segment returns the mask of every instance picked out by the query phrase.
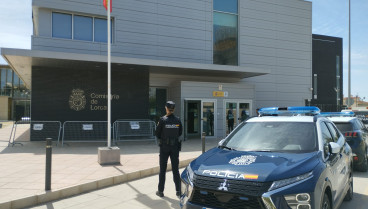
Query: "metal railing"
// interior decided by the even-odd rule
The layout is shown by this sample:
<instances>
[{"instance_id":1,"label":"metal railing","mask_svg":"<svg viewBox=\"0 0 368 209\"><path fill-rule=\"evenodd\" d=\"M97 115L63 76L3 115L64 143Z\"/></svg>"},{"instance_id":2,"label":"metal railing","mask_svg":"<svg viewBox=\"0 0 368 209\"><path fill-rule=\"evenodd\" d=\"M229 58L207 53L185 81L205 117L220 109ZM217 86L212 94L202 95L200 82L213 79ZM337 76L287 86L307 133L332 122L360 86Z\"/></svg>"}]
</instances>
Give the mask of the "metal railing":
<instances>
[{"instance_id":1,"label":"metal railing","mask_svg":"<svg viewBox=\"0 0 368 209\"><path fill-rule=\"evenodd\" d=\"M63 130L62 145L63 147L64 141L73 142L106 142L107 140L107 121L65 121L63 125Z\"/></svg>"},{"instance_id":2,"label":"metal railing","mask_svg":"<svg viewBox=\"0 0 368 209\"><path fill-rule=\"evenodd\" d=\"M22 143L18 142L15 141L17 129L20 125L28 125L30 126L26 128L30 130L30 134L28 140L35 141L45 141L47 137L48 138L52 138L58 142L59 145L59 143L61 131L61 122L59 121L33 121L29 118L22 118L22 120L17 121L13 123L12 129L10 135L8 143L8 146L18 144L24 145Z\"/></svg>"},{"instance_id":3,"label":"metal railing","mask_svg":"<svg viewBox=\"0 0 368 209\"><path fill-rule=\"evenodd\" d=\"M148 120L123 120L119 119L121 120L116 120L113 125L114 132L113 130L114 135L113 136L116 141L127 141L148 140L155 140L155 133L156 125L154 121Z\"/></svg>"}]
</instances>

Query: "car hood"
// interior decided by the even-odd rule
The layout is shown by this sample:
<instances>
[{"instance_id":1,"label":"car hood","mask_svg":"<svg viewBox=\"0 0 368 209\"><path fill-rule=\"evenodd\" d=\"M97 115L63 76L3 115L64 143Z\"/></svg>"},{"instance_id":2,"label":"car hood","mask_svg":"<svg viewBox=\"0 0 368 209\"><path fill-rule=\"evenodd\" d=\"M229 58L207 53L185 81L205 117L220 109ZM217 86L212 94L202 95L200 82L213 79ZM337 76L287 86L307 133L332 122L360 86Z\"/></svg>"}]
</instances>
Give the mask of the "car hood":
<instances>
[{"instance_id":1,"label":"car hood","mask_svg":"<svg viewBox=\"0 0 368 209\"><path fill-rule=\"evenodd\" d=\"M289 178L304 174L311 171L319 163L318 152L304 153L297 154L295 153L258 152L237 151L225 150L218 148L213 148L199 157L191 163L191 167L197 175L209 176L213 177L234 179L241 180L261 181L263 182Z\"/></svg>"}]
</instances>

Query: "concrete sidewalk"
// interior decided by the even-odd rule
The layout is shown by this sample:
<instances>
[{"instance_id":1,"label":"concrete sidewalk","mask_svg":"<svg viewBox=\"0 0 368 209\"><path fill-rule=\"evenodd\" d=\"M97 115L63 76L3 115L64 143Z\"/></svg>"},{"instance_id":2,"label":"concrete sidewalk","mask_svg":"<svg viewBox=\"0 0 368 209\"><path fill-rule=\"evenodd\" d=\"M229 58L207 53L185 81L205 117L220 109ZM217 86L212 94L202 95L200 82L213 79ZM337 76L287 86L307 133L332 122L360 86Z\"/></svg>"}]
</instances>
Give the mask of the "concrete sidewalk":
<instances>
[{"instance_id":1,"label":"concrete sidewalk","mask_svg":"<svg viewBox=\"0 0 368 209\"><path fill-rule=\"evenodd\" d=\"M4 124L0 131L0 209L17 208L23 208L32 206L86 192L156 174L159 172L159 164L158 147L154 141L148 141L120 142L118 146L121 150L121 165L101 166L97 161L97 148L107 146L103 143L70 143L70 146L59 147L53 146L52 154L52 180L51 191L45 192L45 142L22 142L23 146L18 144L13 147L8 147L8 142L12 126L11 124ZM184 142L182 148L180 155L180 167L184 167L192 160L201 154L201 139L192 139ZM206 150L216 146L219 140L215 139L208 139L206 142ZM21 136L26 135L27 130L19 130Z\"/></svg>"}]
</instances>

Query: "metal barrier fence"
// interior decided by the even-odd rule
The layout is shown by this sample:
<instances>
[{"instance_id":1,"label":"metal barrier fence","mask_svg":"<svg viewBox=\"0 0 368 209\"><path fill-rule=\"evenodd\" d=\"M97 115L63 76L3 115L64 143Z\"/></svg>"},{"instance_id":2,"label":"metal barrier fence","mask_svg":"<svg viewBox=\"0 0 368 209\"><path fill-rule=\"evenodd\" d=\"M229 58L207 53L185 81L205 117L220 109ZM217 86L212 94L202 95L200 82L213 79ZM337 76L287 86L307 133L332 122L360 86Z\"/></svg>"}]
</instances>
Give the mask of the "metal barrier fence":
<instances>
[{"instance_id":1,"label":"metal barrier fence","mask_svg":"<svg viewBox=\"0 0 368 209\"><path fill-rule=\"evenodd\" d=\"M65 121L63 125L63 130L62 145L63 147L64 141L75 142L106 142L107 140L107 121Z\"/></svg>"},{"instance_id":2,"label":"metal barrier fence","mask_svg":"<svg viewBox=\"0 0 368 209\"><path fill-rule=\"evenodd\" d=\"M113 123L114 132L114 138L116 141L143 140L155 140L155 133L156 125L154 121L148 120L118 120Z\"/></svg>"},{"instance_id":3,"label":"metal barrier fence","mask_svg":"<svg viewBox=\"0 0 368 209\"><path fill-rule=\"evenodd\" d=\"M59 143L61 131L61 122L59 121L33 121L29 119L31 118L23 118L22 120L14 122L13 125L9 139L8 146L11 144L13 146L16 144L23 144L19 142L16 142L16 140L17 129L21 129L21 135L17 137L17 139L24 137L23 138L27 141L31 140L32 141L45 141L47 137L48 138L51 138Z\"/></svg>"}]
</instances>

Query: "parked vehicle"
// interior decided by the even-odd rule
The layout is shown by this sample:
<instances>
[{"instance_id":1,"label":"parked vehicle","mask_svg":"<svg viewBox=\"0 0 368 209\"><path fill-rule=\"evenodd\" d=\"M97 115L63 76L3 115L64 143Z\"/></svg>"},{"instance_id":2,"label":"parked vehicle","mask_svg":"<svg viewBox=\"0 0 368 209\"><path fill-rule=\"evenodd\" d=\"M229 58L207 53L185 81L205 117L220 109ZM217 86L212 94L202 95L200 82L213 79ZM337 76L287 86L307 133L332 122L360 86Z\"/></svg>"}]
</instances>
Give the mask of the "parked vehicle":
<instances>
[{"instance_id":1,"label":"parked vehicle","mask_svg":"<svg viewBox=\"0 0 368 209\"><path fill-rule=\"evenodd\" d=\"M338 113L323 113L323 115L328 116L329 119L334 122L337 127L345 136L346 140L352 149L353 153L353 158L354 168L365 173L368 169L368 130L361 120L356 117L354 117L354 113L356 116L356 112L341 112L342 113L336 112Z\"/></svg>"},{"instance_id":2,"label":"parked vehicle","mask_svg":"<svg viewBox=\"0 0 368 209\"><path fill-rule=\"evenodd\" d=\"M251 118L241 124L227 137L219 142L218 146L206 152L190 163L181 175L182 185L182 195L180 201L181 207L187 209L191 208L262 209L284 209L288 208L297 209L337 209L343 200L351 200L353 196L352 151L345 138L332 122L328 118L320 116L318 107L293 107L283 108L274 107L259 109L260 117Z\"/></svg>"}]
</instances>

